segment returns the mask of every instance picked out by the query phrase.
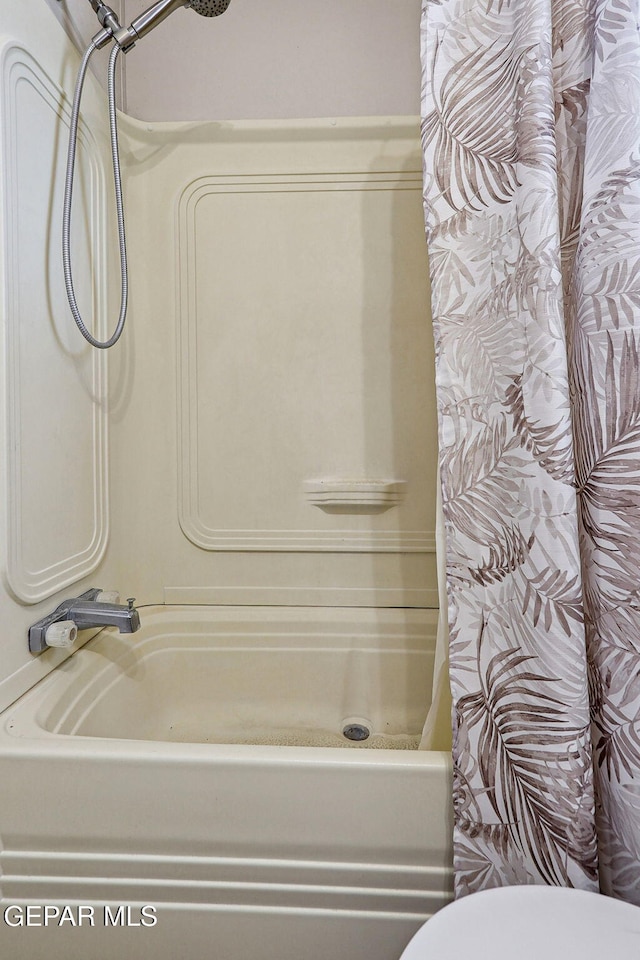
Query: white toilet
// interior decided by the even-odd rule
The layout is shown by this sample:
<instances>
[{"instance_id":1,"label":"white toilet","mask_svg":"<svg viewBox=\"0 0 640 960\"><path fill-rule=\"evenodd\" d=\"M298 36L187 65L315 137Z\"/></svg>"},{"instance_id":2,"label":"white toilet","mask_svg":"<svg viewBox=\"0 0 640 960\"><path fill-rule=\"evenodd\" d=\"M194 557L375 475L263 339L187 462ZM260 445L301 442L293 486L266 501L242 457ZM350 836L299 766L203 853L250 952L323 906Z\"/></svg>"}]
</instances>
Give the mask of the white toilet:
<instances>
[{"instance_id":1,"label":"white toilet","mask_svg":"<svg viewBox=\"0 0 640 960\"><path fill-rule=\"evenodd\" d=\"M489 890L467 896L443 908L421 927L407 946L400 960L525 960L640 960L640 908L599 894L559 887L539 886L513 886Z\"/></svg>"}]
</instances>

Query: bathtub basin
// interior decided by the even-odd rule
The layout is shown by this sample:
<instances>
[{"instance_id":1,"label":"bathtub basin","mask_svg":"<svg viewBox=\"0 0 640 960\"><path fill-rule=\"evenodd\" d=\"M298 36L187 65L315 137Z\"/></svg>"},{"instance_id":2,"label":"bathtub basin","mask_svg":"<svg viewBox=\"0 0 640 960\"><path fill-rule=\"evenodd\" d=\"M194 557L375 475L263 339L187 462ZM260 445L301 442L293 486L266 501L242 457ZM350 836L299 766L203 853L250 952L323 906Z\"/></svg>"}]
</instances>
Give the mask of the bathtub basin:
<instances>
[{"instance_id":1,"label":"bathtub basin","mask_svg":"<svg viewBox=\"0 0 640 960\"><path fill-rule=\"evenodd\" d=\"M106 629L0 716L0 759L4 796L0 816L2 904L93 904L98 918L106 904L156 907L157 923L151 928L86 927L10 929L0 926L0 954L20 958L70 956L154 958L215 956L216 960L365 960L396 960L420 923L451 898L451 764L447 753L416 750L429 699L435 627L434 611L204 607L142 607L142 630L126 638ZM341 731L353 720L370 729L368 740L352 742Z\"/></svg>"}]
</instances>

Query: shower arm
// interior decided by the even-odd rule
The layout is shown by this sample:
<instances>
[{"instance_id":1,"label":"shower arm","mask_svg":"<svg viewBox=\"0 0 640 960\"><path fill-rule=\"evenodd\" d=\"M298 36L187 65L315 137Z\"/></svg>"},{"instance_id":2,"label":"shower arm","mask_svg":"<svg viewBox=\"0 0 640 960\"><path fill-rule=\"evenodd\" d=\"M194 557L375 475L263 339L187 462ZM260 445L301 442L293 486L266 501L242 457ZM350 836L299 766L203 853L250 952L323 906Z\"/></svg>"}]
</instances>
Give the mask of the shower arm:
<instances>
[{"instance_id":1,"label":"shower arm","mask_svg":"<svg viewBox=\"0 0 640 960\"><path fill-rule=\"evenodd\" d=\"M115 40L119 47L125 52L134 45L135 40L130 41L127 29L121 26L114 11L100 0L88 0L97 16L102 28L92 39L92 44L95 49L100 49L112 40Z\"/></svg>"},{"instance_id":2,"label":"shower arm","mask_svg":"<svg viewBox=\"0 0 640 960\"><path fill-rule=\"evenodd\" d=\"M143 37L172 13L180 7L189 6L190 0L159 0L133 20L129 27L122 27L119 22L113 10L100 0L89 0L103 28L93 39L95 46L100 48L113 39L125 53L133 47L137 41Z\"/></svg>"}]
</instances>

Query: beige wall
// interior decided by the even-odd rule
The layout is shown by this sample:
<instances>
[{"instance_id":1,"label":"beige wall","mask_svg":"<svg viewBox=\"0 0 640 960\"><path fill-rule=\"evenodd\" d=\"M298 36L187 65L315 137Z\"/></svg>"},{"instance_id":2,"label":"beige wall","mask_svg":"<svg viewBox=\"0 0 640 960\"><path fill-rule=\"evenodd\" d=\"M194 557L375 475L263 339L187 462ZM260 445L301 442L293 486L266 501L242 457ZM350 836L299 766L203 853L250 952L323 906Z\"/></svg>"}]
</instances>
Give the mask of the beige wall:
<instances>
[{"instance_id":1,"label":"beige wall","mask_svg":"<svg viewBox=\"0 0 640 960\"><path fill-rule=\"evenodd\" d=\"M406 115L418 114L420 76L418 38L421 0L326 0L319 4L304 0L233 0L224 16L210 20L188 10L178 10L126 56L123 108L134 117L146 120L224 120ZM85 42L95 33L95 19L87 0L45 0L63 22L74 21L69 33ZM111 0L110 5L127 23L149 6L152 0Z\"/></svg>"}]
</instances>

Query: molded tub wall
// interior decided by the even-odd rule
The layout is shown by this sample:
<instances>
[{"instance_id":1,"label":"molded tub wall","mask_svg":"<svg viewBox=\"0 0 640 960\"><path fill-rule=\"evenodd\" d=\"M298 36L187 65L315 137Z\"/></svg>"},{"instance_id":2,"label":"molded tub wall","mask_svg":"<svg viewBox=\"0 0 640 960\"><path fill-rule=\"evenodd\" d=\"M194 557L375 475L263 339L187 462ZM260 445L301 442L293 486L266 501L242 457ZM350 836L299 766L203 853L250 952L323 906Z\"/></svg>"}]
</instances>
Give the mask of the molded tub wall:
<instances>
[{"instance_id":1,"label":"molded tub wall","mask_svg":"<svg viewBox=\"0 0 640 960\"><path fill-rule=\"evenodd\" d=\"M126 121L122 124L133 275L130 327L127 334L123 400L112 423L121 465L115 480L119 542L132 591L147 602L437 607L434 542L436 425L427 263L422 220L422 177L416 117L291 121L161 124ZM400 483L399 502L357 500L358 483ZM325 484L338 502L319 505L310 491Z\"/></svg>"},{"instance_id":2,"label":"molded tub wall","mask_svg":"<svg viewBox=\"0 0 640 960\"><path fill-rule=\"evenodd\" d=\"M107 389L107 358L90 350L74 327L66 302L60 256L60 227L69 103L78 64L77 52L43 0L25 0L2 6L1 119L2 293L1 356L3 381L0 447L3 462L0 524L4 532L0 599L2 630L0 665L0 704L6 705L67 655L56 650L34 659L27 650L27 626L54 608L63 597L78 593L91 585L123 587L110 543L108 408L112 398ZM105 278L116 275L111 258L114 246L109 209L109 156L103 97L92 77L88 79L80 137L73 240L77 296L84 311L117 312L118 292Z\"/></svg>"},{"instance_id":3,"label":"molded tub wall","mask_svg":"<svg viewBox=\"0 0 640 960\"><path fill-rule=\"evenodd\" d=\"M330 4L322 13L289 1L269 5L236 0L222 17L209 20L181 10L139 44L126 58L126 102L144 120L123 122L130 246L134 253L131 324L127 337L126 397L113 423L124 468L118 475L118 530L129 561L131 590L151 601L259 604L437 606L434 547L436 428L427 262L422 209L422 167L417 116L375 116L383 85L386 107L417 114L419 99L418 38L419 4L409 3L390 14L386 4ZM309 495L309 484L400 480L402 497L398 504L318 506ZM144 544L149 562L138 564L127 543ZM270 57L270 72L256 50L255 35ZM127 18L143 8L139 0L124 3ZM380 83L380 62L389 64L388 79ZM188 122L149 122L148 118L195 119ZM376 46L388 41L384 62ZM307 43L312 25L320 37Z\"/></svg>"},{"instance_id":4,"label":"molded tub wall","mask_svg":"<svg viewBox=\"0 0 640 960\"><path fill-rule=\"evenodd\" d=\"M416 118L154 124L123 120L123 165L129 202L129 248L133 281L126 339L107 356L91 351L71 324L59 269L60 212L69 105L79 57L44 0L11 5L4 18L3 102L4 511L7 531L2 594L6 639L0 699L10 701L64 655L52 651L35 661L26 650L26 627L68 595L95 583L137 595L140 601L436 606L432 492L435 484L435 417ZM79 165L88 171L75 188L76 287L84 314L96 306L108 326L118 312L117 270L104 99L90 77L83 106ZM306 486L317 481L403 481L401 503L328 508L314 504ZM178 10L176 29L220 30L223 23ZM316 71L310 69L297 85L314 89L318 108ZM245 90L258 90L249 50ZM283 114L294 75L282 79ZM374 10L362 40L376 36ZM409 76L395 89L399 104Z\"/></svg>"},{"instance_id":5,"label":"molded tub wall","mask_svg":"<svg viewBox=\"0 0 640 960\"><path fill-rule=\"evenodd\" d=\"M320 13L290 0L279 0L268 8L254 0L234 0L223 17L208 19L180 9L123 58L125 103L144 121L122 118L121 139L127 203L132 302L125 342L111 360L115 397L109 413L114 447L114 541L125 572L126 591L143 601L394 606L436 606L434 531L436 439L427 261L422 220L418 49L419 1L392 10L384 3L327 4ZM309 494L309 485L328 482L341 489L365 481L401 482L399 503L318 505ZM124 0L118 12L127 23L146 6L144 0ZM343 115L337 119L288 120L303 111L305 117ZM190 121L181 123L147 122L147 117ZM387 113L415 115L380 117L381 103Z\"/></svg>"}]
</instances>

